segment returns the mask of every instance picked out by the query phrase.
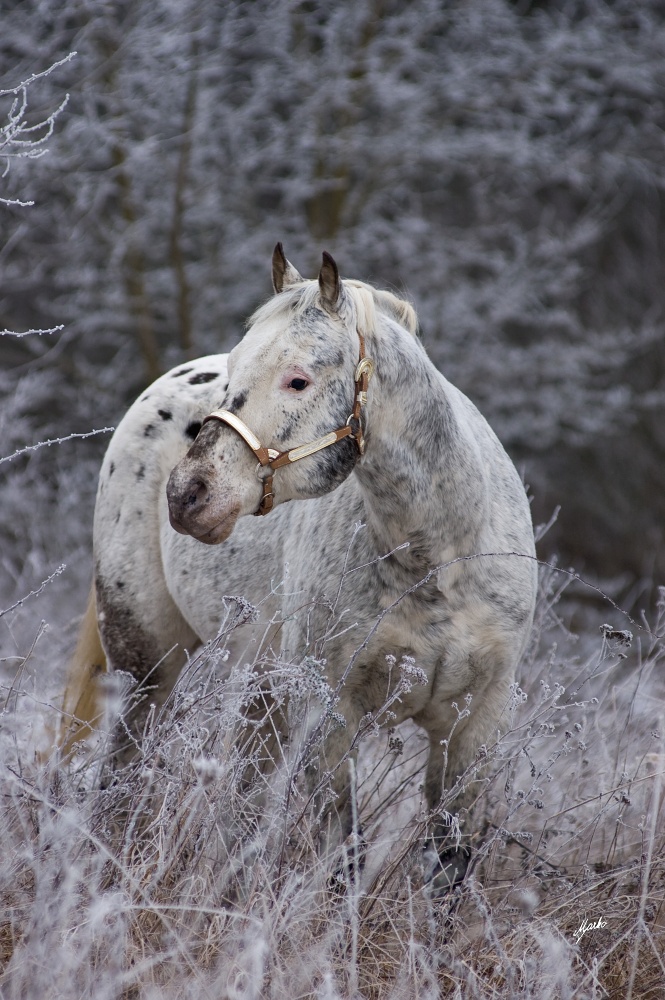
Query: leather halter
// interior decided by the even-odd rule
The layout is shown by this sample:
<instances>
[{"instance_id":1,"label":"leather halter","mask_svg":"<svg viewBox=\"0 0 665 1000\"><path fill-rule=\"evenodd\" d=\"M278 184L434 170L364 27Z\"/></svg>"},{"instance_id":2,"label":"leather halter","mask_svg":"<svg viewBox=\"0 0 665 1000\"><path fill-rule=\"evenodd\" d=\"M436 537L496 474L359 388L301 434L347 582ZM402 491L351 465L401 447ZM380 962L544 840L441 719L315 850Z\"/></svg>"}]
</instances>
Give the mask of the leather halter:
<instances>
[{"instance_id":1,"label":"leather halter","mask_svg":"<svg viewBox=\"0 0 665 1000\"><path fill-rule=\"evenodd\" d=\"M238 433L255 455L259 463L257 473L263 484L263 495L255 515L260 516L267 514L273 509L274 499L272 491L273 473L279 468L316 453L349 436L355 440L360 455L364 455L365 443L360 418L362 409L367 401L367 393L369 381L374 371L374 362L365 356L364 336L358 331L360 345L359 354L359 361L354 374L355 392L352 412L345 425L309 443L281 452L271 448L264 447L248 426L236 415L228 410L222 409L213 411L204 419L203 424L213 419L225 423ZM260 472L261 468L270 468L268 476L261 477Z\"/></svg>"}]
</instances>

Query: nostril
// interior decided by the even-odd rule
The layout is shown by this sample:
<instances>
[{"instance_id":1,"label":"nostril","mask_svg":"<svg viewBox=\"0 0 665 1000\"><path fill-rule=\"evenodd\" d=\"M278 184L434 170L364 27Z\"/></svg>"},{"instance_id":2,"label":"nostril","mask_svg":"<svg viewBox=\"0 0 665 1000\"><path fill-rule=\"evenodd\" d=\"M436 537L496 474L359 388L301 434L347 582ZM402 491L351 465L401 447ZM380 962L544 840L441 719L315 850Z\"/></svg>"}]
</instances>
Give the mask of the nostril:
<instances>
[{"instance_id":1,"label":"nostril","mask_svg":"<svg viewBox=\"0 0 665 1000\"><path fill-rule=\"evenodd\" d=\"M183 505L185 509L190 509L199 506L204 502L208 492L206 484L201 480L196 480L192 485L188 494L184 500Z\"/></svg>"}]
</instances>

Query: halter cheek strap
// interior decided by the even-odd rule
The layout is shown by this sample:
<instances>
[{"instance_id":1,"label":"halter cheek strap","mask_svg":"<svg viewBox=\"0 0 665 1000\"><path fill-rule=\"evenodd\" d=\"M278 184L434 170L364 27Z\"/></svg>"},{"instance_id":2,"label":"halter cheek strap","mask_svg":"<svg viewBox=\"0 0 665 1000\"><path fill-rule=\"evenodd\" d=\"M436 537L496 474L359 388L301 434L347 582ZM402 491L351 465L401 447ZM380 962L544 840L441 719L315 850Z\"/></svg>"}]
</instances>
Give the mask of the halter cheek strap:
<instances>
[{"instance_id":1,"label":"halter cheek strap","mask_svg":"<svg viewBox=\"0 0 665 1000\"><path fill-rule=\"evenodd\" d=\"M345 425L309 443L281 452L271 448L264 447L254 433L238 416L227 410L222 409L211 412L203 422L217 420L226 424L238 433L255 455L259 463L257 473L263 484L263 495L255 515L259 516L267 514L273 509L274 499L272 490L273 474L277 469L306 457L324 449L349 436L355 440L360 455L364 455L365 445L360 418L362 409L367 402L367 394L369 381L374 371L374 362L365 356L364 336L358 331L360 345L359 361L354 374L355 387L353 409ZM269 468L268 476L260 476L261 468Z\"/></svg>"}]
</instances>

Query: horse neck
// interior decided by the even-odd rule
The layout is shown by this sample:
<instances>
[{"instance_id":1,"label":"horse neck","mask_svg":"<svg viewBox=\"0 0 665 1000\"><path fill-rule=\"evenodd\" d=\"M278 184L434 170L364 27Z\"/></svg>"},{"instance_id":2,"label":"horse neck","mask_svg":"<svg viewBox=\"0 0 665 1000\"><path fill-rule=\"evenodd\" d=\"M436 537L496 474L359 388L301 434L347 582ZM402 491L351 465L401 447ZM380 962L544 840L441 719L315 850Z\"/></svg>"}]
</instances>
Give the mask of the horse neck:
<instances>
[{"instance_id":1,"label":"horse neck","mask_svg":"<svg viewBox=\"0 0 665 1000\"><path fill-rule=\"evenodd\" d=\"M428 539L429 555L437 559L443 551L460 551L474 539L482 521L486 487L482 468L473 434L466 418L461 395L438 372L417 340L396 324L388 323L381 332L367 337L367 354L375 360L376 376L370 386L367 414L367 451L355 471L364 496L368 522L386 550L404 541Z\"/></svg>"}]
</instances>

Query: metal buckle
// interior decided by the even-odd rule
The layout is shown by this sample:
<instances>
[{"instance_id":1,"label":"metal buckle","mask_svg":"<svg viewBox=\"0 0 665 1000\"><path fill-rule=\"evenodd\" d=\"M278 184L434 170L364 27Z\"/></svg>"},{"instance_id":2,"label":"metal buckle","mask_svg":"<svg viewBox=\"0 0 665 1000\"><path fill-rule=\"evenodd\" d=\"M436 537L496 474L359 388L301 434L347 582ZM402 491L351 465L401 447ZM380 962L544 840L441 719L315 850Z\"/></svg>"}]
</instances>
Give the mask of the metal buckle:
<instances>
[{"instance_id":1,"label":"metal buckle","mask_svg":"<svg viewBox=\"0 0 665 1000\"><path fill-rule=\"evenodd\" d=\"M359 382L364 374L367 374L368 383L372 377L375 369L374 362L369 358L362 358L356 367L354 377L355 384Z\"/></svg>"},{"instance_id":2,"label":"metal buckle","mask_svg":"<svg viewBox=\"0 0 665 1000\"><path fill-rule=\"evenodd\" d=\"M254 516L263 516L271 511L274 507L274 495L272 491L263 495L256 511L254 512ZM266 503L269 499L271 504Z\"/></svg>"}]
</instances>

